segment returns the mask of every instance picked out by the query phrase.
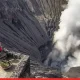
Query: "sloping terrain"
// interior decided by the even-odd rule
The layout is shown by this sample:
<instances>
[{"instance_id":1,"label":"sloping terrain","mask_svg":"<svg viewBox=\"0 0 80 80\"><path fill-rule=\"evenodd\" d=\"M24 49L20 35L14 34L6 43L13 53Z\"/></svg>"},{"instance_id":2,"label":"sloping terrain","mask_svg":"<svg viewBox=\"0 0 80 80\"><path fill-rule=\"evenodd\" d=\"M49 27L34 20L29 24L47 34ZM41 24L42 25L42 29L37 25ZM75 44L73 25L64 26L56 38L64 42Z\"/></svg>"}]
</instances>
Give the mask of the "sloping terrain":
<instances>
[{"instance_id":1,"label":"sloping terrain","mask_svg":"<svg viewBox=\"0 0 80 80\"><path fill-rule=\"evenodd\" d=\"M63 10L62 6L65 2L66 4L66 0L0 0L0 42L2 42L2 46L10 50L20 52L24 54L26 54L30 55L31 59L39 61L44 61L44 60L47 56L51 50L52 47L50 42L52 41L53 36L53 32L58 29L59 20L61 13L62 9ZM56 75L54 76L54 69L51 73L50 71L50 69L46 70L48 69L46 68L40 64L39 66L38 63L34 62L34 64L30 63L32 64L32 73L34 73L34 69L35 69L35 74L36 76L40 68L39 76L41 73L41 76L46 77L48 76L48 74L46 74L47 73L50 72L49 75L51 76L51 77L55 76L57 77ZM58 77L61 77L61 75L59 72L60 76L59 75ZM37 67L37 66L35 65L38 65L38 70ZM43 74L46 73L44 76ZM36 72L36 68L37 70ZM52 72L53 74L51 74ZM43 73L42 72L43 70Z\"/></svg>"},{"instance_id":2,"label":"sloping terrain","mask_svg":"<svg viewBox=\"0 0 80 80\"><path fill-rule=\"evenodd\" d=\"M0 40L2 43L4 48L5 47L6 47L11 50L22 52L26 54L28 54L35 58L40 60L41 58L40 53L38 49L40 46L44 45L49 41L53 34L53 29L54 31L56 27L54 26L58 25L60 13L62 8L61 7L61 3L62 5L65 0L64 1L62 0L61 1L57 0L56 1L54 0L0 0ZM60 9L57 9L58 8Z\"/></svg>"}]
</instances>

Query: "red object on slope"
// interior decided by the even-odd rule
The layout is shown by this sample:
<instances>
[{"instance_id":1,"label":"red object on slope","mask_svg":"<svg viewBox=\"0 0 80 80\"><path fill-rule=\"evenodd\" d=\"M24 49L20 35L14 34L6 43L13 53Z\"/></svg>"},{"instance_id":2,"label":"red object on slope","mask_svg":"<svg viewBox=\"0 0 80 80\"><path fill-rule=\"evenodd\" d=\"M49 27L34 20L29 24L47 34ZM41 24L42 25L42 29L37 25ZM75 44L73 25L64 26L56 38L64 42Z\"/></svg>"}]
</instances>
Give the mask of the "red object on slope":
<instances>
[{"instance_id":1,"label":"red object on slope","mask_svg":"<svg viewBox=\"0 0 80 80\"><path fill-rule=\"evenodd\" d=\"M0 44L0 53L2 50L1 41Z\"/></svg>"},{"instance_id":2,"label":"red object on slope","mask_svg":"<svg viewBox=\"0 0 80 80\"><path fill-rule=\"evenodd\" d=\"M2 47L0 45L0 53L2 51Z\"/></svg>"}]
</instances>

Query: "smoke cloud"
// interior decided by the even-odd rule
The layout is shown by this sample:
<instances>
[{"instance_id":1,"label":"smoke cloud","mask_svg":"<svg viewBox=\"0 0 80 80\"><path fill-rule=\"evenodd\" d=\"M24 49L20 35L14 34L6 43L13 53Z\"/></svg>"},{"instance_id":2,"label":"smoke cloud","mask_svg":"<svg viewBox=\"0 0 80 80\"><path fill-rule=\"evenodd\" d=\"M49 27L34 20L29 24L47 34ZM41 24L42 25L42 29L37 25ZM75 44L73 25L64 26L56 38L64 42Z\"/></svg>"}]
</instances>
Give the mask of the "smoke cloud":
<instances>
[{"instance_id":1,"label":"smoke cloud","mask_svg":"<svg viewBox=\"0 0 80 80\"><path fill-rule=\"evenodd\" d=\"M53 67L59 68L63 71L68 71L71 67L75 67L80 66L80 0L69 0L68 3L67 8L63 11L61 16L60 18L60 22L58 32L57 30L54 34L54 42L55 44L53 50L48 56L47 60L45 61L45 65L47 65Z\"/></svg>"}]
</instances>

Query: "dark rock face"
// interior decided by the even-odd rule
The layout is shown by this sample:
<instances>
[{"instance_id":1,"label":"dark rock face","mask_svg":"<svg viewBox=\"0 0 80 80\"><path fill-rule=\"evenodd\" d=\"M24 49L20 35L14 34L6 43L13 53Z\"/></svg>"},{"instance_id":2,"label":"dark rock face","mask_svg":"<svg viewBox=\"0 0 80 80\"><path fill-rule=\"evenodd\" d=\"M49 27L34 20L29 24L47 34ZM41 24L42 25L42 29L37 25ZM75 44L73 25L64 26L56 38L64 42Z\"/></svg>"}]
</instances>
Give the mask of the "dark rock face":
<instances>
[{"instance_id":1,"label":"dark rock face","mask_svg":"<svg viewBox=\"0 0 80 80\"><path fill-rule=\"evenodd\" d=\"M39 47L43 45L49 41L53 34L53 30L55 30L55 25L57 25L56 21L57 22L58 22L61 10L61 4L63 4L63 0L61 0L61 3L60 0L55 0L57 1L53 0L0 0L0 40L3 44L4 47L6 47L11 50L18 51L22 52L26 54L26 53L39 60L41 59L40 53L38 49ZM59 10L56 8L59 7ZM59 5L56 4L58 3Z\"/></svg>"},{"instance_id":2,"label":"dark rock face","mask_svg":"<svg viewBox=\"0 0 80 80\"><path fill-rule=\"evenodd\" d=\"M30 10L28 6L26 1L24 0L13 0L15 1L9 0L0 0L0 7L1 5L0 10L0 40L4 45L4 46L14 50L18 50L31 55L34 57L34 54L36 58L40 59L41 58L37 56L39 56L40 54L37 48L47 42L49 39L47 35L41 27L39 22L38 21L33 15L33 14Z\"/></svg>"},{"instance_id":3,"label":"dark rock face","mask_svg":"<svg viewBox=\"0 0 80 80\"><path fill-rule=\"evenodd\" d=\"M33 59L39 61L44 61L44 58L48 55L51 50L49 48L52 46L48 46L48 42L51 40L52 40L53 34L54 31L58 29L58 25L61 12L63 10L61 6L61 5L65 3L65 0L0 0L0 42L2 42L3 46L4 47L8 48L10 50L24 53L25 54L29 54L32 60ZM46 68L40 64L30 61L32 62L31 69L32 74L36 77L63 77L60 75L62 74L57 71ZM46 44L47 46L45 46Z\"/></svg>"}]
</instances>

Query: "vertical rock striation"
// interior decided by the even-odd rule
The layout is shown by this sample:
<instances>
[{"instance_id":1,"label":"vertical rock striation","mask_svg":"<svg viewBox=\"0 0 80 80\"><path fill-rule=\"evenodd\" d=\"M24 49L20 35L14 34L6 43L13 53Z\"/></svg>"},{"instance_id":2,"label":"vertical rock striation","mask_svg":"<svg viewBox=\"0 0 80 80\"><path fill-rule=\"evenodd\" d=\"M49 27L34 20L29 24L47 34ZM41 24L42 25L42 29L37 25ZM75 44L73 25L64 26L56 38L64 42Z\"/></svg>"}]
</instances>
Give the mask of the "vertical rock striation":
<instances>
[{"instance_id":1,"label":"vertical rock striation","mask_svg":"<svg viewBox=\"0 0 80 80\"><path fill-rule=\"evenodd\" d=\"M41 45L43 45L49 41L52 36L53 32L53 29L54 31L57 25L58 27L59 18L61 10L62 9L61 6L65 0L0 0L0 40L3 44L3 46L15 51L19 51L32 56L32 58L35 58L39 60L41 59L41 57L40 53L38 49Z\"/></svg>"}]
</instances>

